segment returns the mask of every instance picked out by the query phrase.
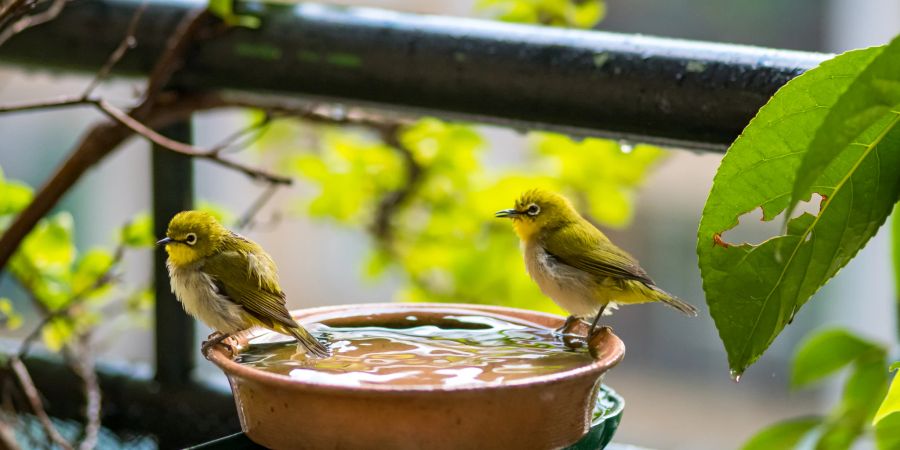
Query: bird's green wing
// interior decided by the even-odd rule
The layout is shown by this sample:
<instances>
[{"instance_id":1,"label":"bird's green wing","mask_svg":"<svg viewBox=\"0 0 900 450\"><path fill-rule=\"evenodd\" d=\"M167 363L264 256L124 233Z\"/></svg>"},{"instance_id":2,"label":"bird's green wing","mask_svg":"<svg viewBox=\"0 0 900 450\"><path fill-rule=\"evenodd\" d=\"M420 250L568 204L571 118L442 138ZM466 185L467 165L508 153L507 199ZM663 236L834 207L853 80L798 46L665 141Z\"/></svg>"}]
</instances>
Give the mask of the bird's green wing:
<instances>
[{"instance_id":1,"label":"bird's green wing","mask_svg":"<svg viewBox=\"0 0 900 450\"><path fill-rule=\"evenodd\" d=\"M258 252L243 252L239 250L222 251L207 258L201 270L215 278L217 284L222 294L241 306L250 314L264 323L272 325L279 323L290 328L297 327L296 323L291 317L285 305L285 296L278 285L276 267L268 255Z\"/></svg>"},{"instance_id":2,"label":"bird's green wing","mask_svg":"<svg viewBox=\"0 0 900 450\"><path fill-rule=\"evenodd\" d=\"M555 230L541 237L543 248L560 262L571 266L599 277L610 277L624 279L637 280L650 285L654 284L647 274L633 257L613 244L598 230L588 223L584 223L583 227L568 226Z\"/></svg>"}]
</instances>

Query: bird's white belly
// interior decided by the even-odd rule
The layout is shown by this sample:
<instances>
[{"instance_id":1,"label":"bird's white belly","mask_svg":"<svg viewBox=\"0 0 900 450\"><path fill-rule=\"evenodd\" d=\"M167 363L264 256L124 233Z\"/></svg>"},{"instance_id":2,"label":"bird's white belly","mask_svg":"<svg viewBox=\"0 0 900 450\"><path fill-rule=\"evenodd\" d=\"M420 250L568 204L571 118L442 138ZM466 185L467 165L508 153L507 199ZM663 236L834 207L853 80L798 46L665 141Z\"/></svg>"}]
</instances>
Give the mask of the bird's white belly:
<instances>
[{"instance_id":1,"label":"bird's white belly","mask_svg":"<svg viewBox=\"0 0 900 450\"><path fill-rule=\"evenodd\" d=\"M574 316L581 317L587 317L595 315L601 306L609 301L597 298L596 281L588 274L575 268L559 263L537 243L523 245L524 258L527 270L544 294L551 298L554 302Z\"/></svg>"},{"instance_id":2,"label":"bird's white belly","mask_svg":"<svg viewBox=\"0 0 900 450\"><path fill-rule=\"evenodd\" d=\"M219 294L211 277L196 267L184 268L175 268L168 263L172 291L173 291L187 313L200 320L212 329L224 333L232 333L248 327L249 323L243 319L244 312L242 307Z\"/></svg>"}]
</instances>

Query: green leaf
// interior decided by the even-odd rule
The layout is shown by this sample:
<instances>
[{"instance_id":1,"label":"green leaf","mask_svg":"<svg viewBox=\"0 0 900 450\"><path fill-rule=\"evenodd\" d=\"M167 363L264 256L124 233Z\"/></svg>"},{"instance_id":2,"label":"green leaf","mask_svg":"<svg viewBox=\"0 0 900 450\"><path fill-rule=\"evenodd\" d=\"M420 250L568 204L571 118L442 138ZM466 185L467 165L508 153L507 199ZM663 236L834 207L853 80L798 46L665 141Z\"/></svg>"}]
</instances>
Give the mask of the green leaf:
<instances>
[{"instance_id":1,"label":"green leaf","mask_svg":"<svg viewBox=\"0 0 900 450\"><path fill-rule=\"evenodd\" d=\"M875 438L878 450L895 450L900 449L900 413L895 413L881 419L875 428Z\"/></svg>"},{"instance_id":2,"label":"green leaf","mask_svg":"<svg viewBox=\"0 0 900 450\"><path fill-rule=\"evenodd\" d=\"M243 15L235 14L233 7L235 0L208 0L207 9L212 13L221 19L227 24L233 26L239 26L254 29L260 27L261 23L260 18L250 15Z\"/></svg>"},{"instance_id":3,"label":"green leaf","mask_svg":"<svg viewBox=\"0 0 900 450\"><path fill-rule=\"evenodd\" d=\"M224 206L216 203L205 200L199 200L195 209L206 212L212 215L221 223L227 226L235 222L234 214Z\"/></svg>"},{"instance_id":4,"label":"green leaf","mask_svg":"<svg viewBox=\"0 0 900 450\"><path fill-rule=\"evenodd\" d=\"M5 179L2 169L0 167L0 216L18 213L20 211L31 202L33 195L32 189L28 186L19 182Z\"/></svg>"},{"instance_id":5,"label":"green leaf","mask_svg":"<svg viewBox=\"0 0 900 450\"><path fill-rule=\"evenodd\" d=\"M68 212L61 212L49 218L42 220L38 224L26 238L21 245L19 252L27 258L38 271L51 271L55 272L68 271L75 258L76 250L73 241L73 218Z\"/></svg>"},{"instance_id":6,"label":"green leaf","mask_svg":"<svg viewBox=\"0 0 900 450\"><path fill-rule=\"evenodd\" d=\"M803 341L795 355L791 377L791 384L796 387L803 386L827 376L849 364L855 361L864 354L875 351L883 354L884 350L878 345L860 338L844 329L830 329L818 333Z\"/></svg>"},{"instance_id":7,"label":"green leaf","mask_svg":"<svg viewBox=\"0 0 900 450\"><path fill-rule=\"evenodd\" d=\"M113 257L111 253L103 249L93 249L85 253L76 264L72 276L71 282L72 290L75 295L84 295L89 293L96 285L101 277L107 273L113 263Z\"/></svg>"},{"instance_id":8,"label":"green leaf","mask_svg":"<svg viewBox=\"0 0 900 450\"><path fill-rule=\"evenodd\" d=\"M479 0L476 4L476 9L488 11L493 17L503 21L522 23L538 23L547 25L586 28L594 27L605 16L605 2L601 0Z\"/></svg>"},{"instance_id":9,"label":"green leaf","mask_svg":"<svg viewBox=\"0 0 900 450\"><path fill-rule=\"evenodd\" d=\"M153 228L153 220L149 213L144 212L137 215L120 230L121 243L129 247L140 248L149 248L154 246L156 241Z\"/></svg>"},{"instance_id":10,"label":"green leaf","mask_svg":"<svg viewBox=\"0 0 900 450\"><path fill-rule=\"evenodd\" d=\"M900 413L900 376L895 374L887 394L876 413L872 423L878 426L878 423L894 413ZM895 370L898 363L894 363L891 367L891 370Z\"/></svg>"},{"instance_id":11,"label":"green leaf","mask_svg":"<svg viewBox=\"0 0 900 450\"><path fill-rule=\"evenodd\" d=\"M874 355L858 361L846 382L840 405L827 420L823 431L816 445L817 450L843 450L849 448L854 441L865 432L865 429L875 412L875 406L884 395L887 387L887 374L885 370L883 356Z\"/></svg>"},{"instance_id":12,"label":"green leaf","mask_svg":"<svg viewBox=\"0 0 900 450\"><path fill-rule=\"evenodd\" d=\"M20 327L22 323L22 317L14 309L11 301L7 298L0 298L0 327L9 330L14 330Z\"/></svg>"},{"instance_id":13,"label":"green leaf","mask_svg":"<svg viewBox=\"0 0 900 450\"><path fill-rule=\"evenodd\" d=\"M147 311L155 304L155 296L153 288L146 288L144 289L140 289L132 293L127 297L125 302L127 310L132 313L137 313Z\"/></svg>"},{"instance_id":14,"label":"green leaf","mask_svg":"<svg viewBox=\"0 0 900 450\"><path fill-rule=\"evenodd\" d=\"M41 329L42 336L42 340L49 350L56 352L62 349L65 344L73 337L75 331L74 326L71 320L67 318L58 318L52 320Z\"/></svg>"},{"instance_id":15,"label":"green leaf","mask_svg":"<svg viewBox=\"0 0 900 450\"><path fill-rule=\"evenodd\" d=\"M892 230L891 234L892 246L892 256L894 272L895 290L895 308L900 310L900 202L895 207L892 216Z\"/></svg>"},{"instance_id":16,"label":"green leaf","mask_svg":"<svg viewBox=\"0 0 900 450\"><path fill-rule=\"evenodd\" d=\"M745 443L741 450L759 450L788 449L794 448L811 430L821 423L822 419L818 417L803 418L793 419L777 423L762 430Z\"/></svg>"},{"instance_id":17,"label":"green leaf","mask_svg":"<svg viewBox=\"0 0 900 450\"><path fill-rule=\"evenodd\" d=\"M697 248L707 303L727 352L732 373L739 375L761 355L804 303L863 247L887 216L900 190L900 126L889 130L890 119L878 121L856 140L863 145L850 145L815 181L815 190L826 198L816 216L806 213L788 222L787 234L773 237L759 244L730 244L721 235L737 225L741 216L757 208L761 209L764 220L771 220L787 207L798 168L816 130L856 76L880 53L877 48L843 54L796 78L783 87L761 110L731 147L721 163L701 219Z\"/></svg>"},{"instance_id":18,"label":"green leaf","mask_svg":"<svg viewBox=\"0 0 900 450\"><path fill-rule=\"evenodd\" d=\"M792 198L788 211L791 212L797 204L809 195L809 191L816 180L820 178L828 166L850 145L855 142L860 142L860 136L874 124L887 118L890 124L884 131L885 135L900 122L900 34L885 47L870 49L876 55L853 80L839 99L830 109L821 126L815 130L815 136L810 145L811 150L805 154L793 187ZM866 145L872 140L862 140Z\"/></svg>"}]
</instances>

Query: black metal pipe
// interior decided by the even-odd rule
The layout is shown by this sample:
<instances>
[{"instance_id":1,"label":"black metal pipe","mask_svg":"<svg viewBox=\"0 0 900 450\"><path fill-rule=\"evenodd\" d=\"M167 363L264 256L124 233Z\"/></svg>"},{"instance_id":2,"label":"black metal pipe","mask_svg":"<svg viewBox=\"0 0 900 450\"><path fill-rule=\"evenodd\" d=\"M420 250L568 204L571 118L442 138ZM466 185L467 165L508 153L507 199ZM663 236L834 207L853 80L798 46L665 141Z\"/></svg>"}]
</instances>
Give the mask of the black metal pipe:
<instances>
[{"instance_id":1,"label":"black metal pipe","mask_svg":"<svg viewBox=\"0 0 900 450\"><path fill-rule=\"evenodd\" d=\"M199 352L194 341L194 321L184 311L180 303L171 291L166 264L165 250L159 246L156 250L154 265L155 289L155 331L156 381L168 386L176 386L189 384L194 366L195 356ZM153 176L153 206L154 232L159 239L165 235L169 220L178 212L193 209L193 165L190 157L159 148L155 144L152 152ZM192 127L190 121L173 124L161 132L166 136L183 142L192 142Z\"/></svg>"},{"instance_id":2,"label":"black metal pipe","mask_svg":"<svg viewBox=\"0 0 900 450\"><path fill-rule=\"evenodd\" d=\"M235 29L221 37L205 42L192 53L179 84L192 88L222 88L287 95L316 96L351 103L369 104L442 117L531 129L553 130L578 135L594 135L682 147L721 151L734 140L758 109L782 84L825 59L828 55L630 35L509 24L469 19L405 14L378 10L303 3L289 6L241 3L239 7L262 18L260 29ZM137 2L118 0L75 0L58 19L17 36L0 48L1 59L44 66L55 65L94 72L121 38ZM175 0L151 3L138 33L139 46L124 59L119 70L146 73L182 14L203 3Z\"/></svg>"}]
</instances>

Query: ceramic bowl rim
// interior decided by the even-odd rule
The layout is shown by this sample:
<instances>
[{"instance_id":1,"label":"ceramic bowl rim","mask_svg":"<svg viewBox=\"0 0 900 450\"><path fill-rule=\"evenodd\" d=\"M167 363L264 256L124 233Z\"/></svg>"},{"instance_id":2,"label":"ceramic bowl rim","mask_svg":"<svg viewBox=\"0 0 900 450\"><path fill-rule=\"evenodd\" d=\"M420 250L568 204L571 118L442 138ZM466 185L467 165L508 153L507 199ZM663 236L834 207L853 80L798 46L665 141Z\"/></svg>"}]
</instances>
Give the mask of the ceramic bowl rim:
<instances>
[{"instance_id":1,"label":"ceramic bowl rim","mask_svg":"<svg viewBox=\"0 0 900 450\"><path fill-rule=\"evenodd\" d=\"M389 394L389 395L435 393L471 393L533 387L588 377L598 377L620 362L624 358L625 345L607 326L599 331L606 334L601 338L606 350L590 364L559 372L520 379L498 384L450 386L426 385L377 385L351 386L314 381L296 379L289 376L264 371L235 362L229 349L221 344L211 348L206 357L228 375L250 380L284 389L366 395ZM562 323L564 319L557 315L517 308L489 305L454 303L357 303L301 309L290 312L299 322L305 325L337 313L346 312L343 316L364 315L360 312L372 310L376 313L422 310L428 311L451 310L487 313L504 316L519 322L533 322L527 317L518 317L524 315Z\"/></svg>"}]
</instances>

